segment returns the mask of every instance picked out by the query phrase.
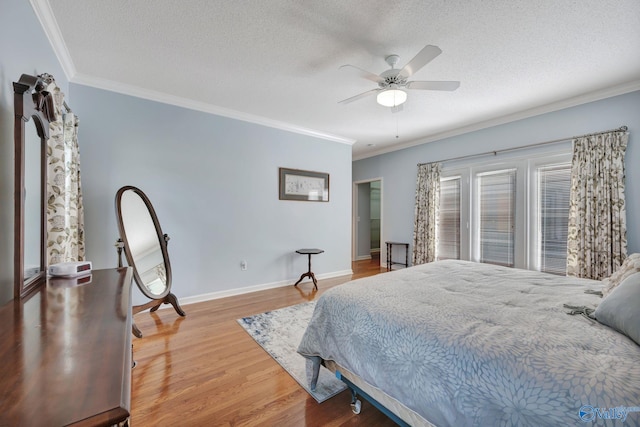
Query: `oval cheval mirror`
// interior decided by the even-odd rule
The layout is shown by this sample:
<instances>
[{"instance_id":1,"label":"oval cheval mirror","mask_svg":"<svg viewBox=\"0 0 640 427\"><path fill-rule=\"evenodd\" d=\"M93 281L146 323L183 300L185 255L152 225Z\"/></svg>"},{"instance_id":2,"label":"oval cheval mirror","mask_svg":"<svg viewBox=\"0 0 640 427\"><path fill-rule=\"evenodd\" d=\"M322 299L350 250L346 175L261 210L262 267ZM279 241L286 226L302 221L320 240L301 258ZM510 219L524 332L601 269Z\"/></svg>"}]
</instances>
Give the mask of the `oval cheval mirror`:
<instances>
[{"instance_id":1,"label":"oval cheval mirror","mask_svg":"<svg viewBox=\"0 0 640 427\"><path fill-rule=\"evenodd\" d=\"M117 244L118 248L119 267L123 266L121 252L124 250L128 265L132 267L134 279L141 292L152 301L145 304L133 306L131 313L135 314L148 309L152 312L156 311L161 304L171 304L180 316L187 315L180 306L176 296L171 293L172 276L170 263L167 249L168 235L163 233L153 206L144 192L134 186L125 186L118 190L116 197L116 214L120 237ZM142 333L133 322L132 327L134 335L141 338Z\"/></svg>"}]
</instances>

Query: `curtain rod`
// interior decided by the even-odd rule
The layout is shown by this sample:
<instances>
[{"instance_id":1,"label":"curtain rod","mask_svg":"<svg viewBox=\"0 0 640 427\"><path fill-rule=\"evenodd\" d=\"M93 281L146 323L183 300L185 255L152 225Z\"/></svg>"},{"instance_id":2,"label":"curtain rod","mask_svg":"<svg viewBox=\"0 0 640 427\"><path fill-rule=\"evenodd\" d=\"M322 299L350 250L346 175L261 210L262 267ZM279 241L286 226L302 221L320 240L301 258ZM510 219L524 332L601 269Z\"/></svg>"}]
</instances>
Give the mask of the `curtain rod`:
<instances>
[{"instance_id":1,"label":"curtain rod","mask_svg":"<svg viewBox=\"0 0 640 427\"><path fill-rule=\"evenodd\" d=\"M625 132L629 129L626 125L619 128L576 136L558 139L542 142L529 144L522 146L491 151L475 154L473 154L451 158L434 162L422 163L418 163L418 166L430 163L441 163L464 159L492 155L496 155L499 153L514 151L538 146L556 143L568 141L575 139L598 135L611 132Z\"/></svg>"}]
</instances>

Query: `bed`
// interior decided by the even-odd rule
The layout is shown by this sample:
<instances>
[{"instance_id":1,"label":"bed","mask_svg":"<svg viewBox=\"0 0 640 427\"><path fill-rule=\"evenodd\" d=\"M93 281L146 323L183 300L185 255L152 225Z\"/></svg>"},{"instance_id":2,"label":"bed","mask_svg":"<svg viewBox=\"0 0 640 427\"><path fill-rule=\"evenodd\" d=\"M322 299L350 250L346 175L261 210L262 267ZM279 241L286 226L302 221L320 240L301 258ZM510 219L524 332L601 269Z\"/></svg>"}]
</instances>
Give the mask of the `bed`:
<instances>
[{"instance_id":1,"label":"bed","mask_svg":"<svg viewBox=\"0 0 640 427\"><path fill-rule=\"evenodd\" d=\"M297 351L309 359L316 374L321 364L334 371L350 385L365 392L408 425L463 426L624 425L640 426L640 345L628 336L588 317L603 299L594 293L602 290L604 282L559 276L486 264L448 260L413 267L358 280L330 289L318 299L313 316Z\"/></svg>"}]
</instances>

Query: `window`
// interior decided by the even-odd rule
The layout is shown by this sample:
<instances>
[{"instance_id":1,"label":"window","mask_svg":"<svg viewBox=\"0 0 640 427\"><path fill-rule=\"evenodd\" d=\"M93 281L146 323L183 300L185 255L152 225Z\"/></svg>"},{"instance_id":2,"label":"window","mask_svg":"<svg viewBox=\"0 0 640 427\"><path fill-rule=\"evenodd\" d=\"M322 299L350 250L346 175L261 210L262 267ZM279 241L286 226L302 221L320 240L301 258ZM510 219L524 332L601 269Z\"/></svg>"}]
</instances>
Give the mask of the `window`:
<instances>
[{"instance_id":1,"label":"window","mask_svg":"<svg viewBox=\"0 0 640 427\"><path fill-rule=\"evenodd\" d=\"M479 262L510 266L514 266L515 224L516 169L512 169L477 174L478 196L478 212L479 219L478 224Z\"/></svg>"},{"instance_id":2,"label":"window","mask_svg":"<svg viewBox=\"0 0 640 427\"><path fill-rule=\"evenodd\" d=\"M571 171L570 165L565 164L537 168L538 200L537 218L539 265L539 270L557 274L565 274L566 268L567 235L568 225L570 181Z\"/></svg>"},{"instance_id":3,"label":"window","mask_svg":"<svg viewBox=\"0 0 640 427\"><path fill-rule=\"evenodd\" d=\"M438 259L454 258L543 271L558 274L565 274L571 161L571 154L569 150L563 152L549 153L517 158L513 157L500 161L468 164L462 167L448 169L446 164L442 170L437 255Z\"/></svg>"},{"instance_id":4,"label":"window","mask_svg":"<svg viewBox=\"0 0 640 427\"><path fill-rule=\"evenodd\" d=\"M437 234L438 236L437 259L441 260L446 259L460 259L460 199L461 195L460 190L461 182L461 178L459 176L441 179L440 188L440 195L439 218Z\"/></svg>"}]
</instances>

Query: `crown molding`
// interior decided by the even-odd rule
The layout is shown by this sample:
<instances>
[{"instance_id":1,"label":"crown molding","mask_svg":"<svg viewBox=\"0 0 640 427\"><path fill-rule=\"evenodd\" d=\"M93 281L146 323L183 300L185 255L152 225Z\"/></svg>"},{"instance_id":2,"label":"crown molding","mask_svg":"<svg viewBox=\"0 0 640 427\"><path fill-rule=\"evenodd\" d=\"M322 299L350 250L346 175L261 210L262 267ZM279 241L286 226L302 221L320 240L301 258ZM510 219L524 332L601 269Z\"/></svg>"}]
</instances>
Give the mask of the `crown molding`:
<instances>
[{"instance_id":1,"label":"crown molding","mask_svg":"<svg viewBox=\"0 0 640 427\"><path fill-rule=\"evenodd\" d=\"M29 0L32 7L40 23L69 82L93 87L154 101L226 117L290 132L350 145L354 144L357 140L295 125L220 107L213 105L142 88L78 73L72 60L48 0Z\"/></svg>"},{"instance_id":2,"label":"crown molding","mask_svg":"<svg viewBox=\"0 0 640 427\"><path fill-rule=\"evenodd\" d=\"M427 137L421 138L408 142L353 156L353 161L360 160L436 141L516 121L596 101L640 90L640 80L633 81L596 91L554 102L549 104L498 117L488 120L441 132Z\"/></svg>"},{"instance_id":3,"label":"crown molding","mask_svg":"<svg viewBox=\"0 0 640 427\"><path fill-rule=\"evenodd\" d=\"M252 123L281 130L319 138L352 146L357 140L306 128L289 123L274 120L168 94L77 73L76 69L51 8L48 0L29 0L32 7L40 23L69 82L84 85L163 103ZM640 79L622 84L533 108L448 130L429 136L353 156L353 161L360 160L456 136L571 107L635 91L640 90Z\"/></svg>"},{"instance_id":4,"label":"crown molding","mask_svg":"<svg viewBox=\"0 0 640 427\"><path fill-rule=\"evenodd\" d=\"M83 85L118 93L198 111L252 123L285 131L314 137L340 143L346 144L352 146L356 141L353 139L347 138L299 126L233 110L198 101L193 100L135 86L77 73L71 81L75 84Z\"/></svg>"},{"instance_id":5,"label":"crown molding","mask_svg":"<svg viewBox=\"0 0 640 427\"><path fill-rule=\"evenodd\" d=\"M76 73L76 69L63 38L61 32L51 8L47 0L29 0L32 7L41 25L66 76L67 80L71 81Z\"/></svg>"}]
</instances>

